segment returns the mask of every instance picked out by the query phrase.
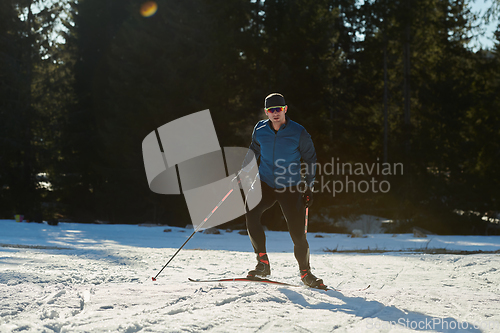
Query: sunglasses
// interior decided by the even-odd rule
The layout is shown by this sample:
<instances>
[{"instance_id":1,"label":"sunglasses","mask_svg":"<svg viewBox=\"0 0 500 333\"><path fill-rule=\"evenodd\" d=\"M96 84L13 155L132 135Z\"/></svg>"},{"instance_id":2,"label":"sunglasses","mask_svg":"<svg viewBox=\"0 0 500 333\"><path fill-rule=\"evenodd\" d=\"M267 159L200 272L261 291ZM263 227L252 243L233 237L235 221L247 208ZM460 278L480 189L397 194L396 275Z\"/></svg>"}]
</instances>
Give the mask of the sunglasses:
<instances>
[{"instance_id":1,"label":"sunglasses","mask_svg":"<svg viewBox=\"0 0 500 333\"><path fill-rule=\"evenodd\" d=\"M274 107L270 107L265 109L266 111L271 113L284 111L284 110L286 106L272 106Z\"/></svg>"}]
</instances>

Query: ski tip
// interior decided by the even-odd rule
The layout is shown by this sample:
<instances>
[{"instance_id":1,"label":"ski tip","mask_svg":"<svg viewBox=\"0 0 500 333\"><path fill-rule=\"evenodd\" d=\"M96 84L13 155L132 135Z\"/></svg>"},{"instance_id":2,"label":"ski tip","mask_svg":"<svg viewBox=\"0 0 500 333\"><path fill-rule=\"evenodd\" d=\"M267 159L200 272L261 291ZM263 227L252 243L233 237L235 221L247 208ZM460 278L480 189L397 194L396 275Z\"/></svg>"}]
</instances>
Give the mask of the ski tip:
<instances>
[{"instance_id":1,"label":"ski tip","mask_svg":"<svg viewBox=\"0 0 500 333\"><path fill-rule=\"evenodd\" d=\"M156 278L154 277L152 277L152 281L156 281Z\"/></svg>"}]
</instances>

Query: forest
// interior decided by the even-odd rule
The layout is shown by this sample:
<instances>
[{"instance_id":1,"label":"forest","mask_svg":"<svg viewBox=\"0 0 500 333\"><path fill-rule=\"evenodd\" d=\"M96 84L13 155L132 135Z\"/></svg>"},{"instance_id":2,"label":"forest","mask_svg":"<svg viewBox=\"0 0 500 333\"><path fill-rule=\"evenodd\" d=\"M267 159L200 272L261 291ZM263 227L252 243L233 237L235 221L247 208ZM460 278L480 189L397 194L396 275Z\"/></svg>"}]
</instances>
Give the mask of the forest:
<instances>
[{"instance_id":1,"label":"forest","mask_svg":"<svg viewBox=\"0 0 500 333\"><path fill-rule=\"evenodd\" d=\"M500 0L493 0L489 9L479 20L467 1L441 0L194 0L149 2L134 0L1 0L0 5L0 218L12 219L16 213L31 221L50 220L130 224L149 223L183 226L191 222L183 195L158 195L148 188L141 148L143 138L159 126L186 115L209 108L221 147L249 147L254 124L264 118L264 97L278 91L286 97L289 118L303 125L312 136L320 164L380 167L396 165L395 172L322 173L320 181L343 186L343 192L317 191L310 212L314 230L342 232L329 222L366 213L395 221L390 232L405 232L415 225L439 234L490 234L489 220L498 224L500 201L500 26L496 27L494 46L490 48L474 48L471 42L482 30L482 23L500 17ZM278 204L265 213L265 223L272 231L286 228ZM347 175L352 182L383 185L363 192L360 188L346 191ZM243 225L243 216L227 225Z\"/></svg>"}]
</instances>

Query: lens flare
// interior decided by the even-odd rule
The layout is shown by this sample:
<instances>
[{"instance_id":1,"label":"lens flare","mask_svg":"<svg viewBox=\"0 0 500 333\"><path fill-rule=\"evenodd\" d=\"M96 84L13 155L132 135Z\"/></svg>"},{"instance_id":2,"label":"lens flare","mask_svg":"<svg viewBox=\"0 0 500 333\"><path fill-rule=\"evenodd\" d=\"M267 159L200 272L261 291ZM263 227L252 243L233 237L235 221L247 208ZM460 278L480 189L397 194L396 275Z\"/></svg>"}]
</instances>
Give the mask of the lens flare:
<instances>
[{"instance_id":1,"label":"lens flare","mask_svg":"<svg viewBox=\"0 0 500 333\"><path fill-rule=\"evenodd\" d=\"M147 1L141 5L140 12L143 17L150 17L154 15L157 11L158 7L155 1Z\"/></svg>"}]
</instances>

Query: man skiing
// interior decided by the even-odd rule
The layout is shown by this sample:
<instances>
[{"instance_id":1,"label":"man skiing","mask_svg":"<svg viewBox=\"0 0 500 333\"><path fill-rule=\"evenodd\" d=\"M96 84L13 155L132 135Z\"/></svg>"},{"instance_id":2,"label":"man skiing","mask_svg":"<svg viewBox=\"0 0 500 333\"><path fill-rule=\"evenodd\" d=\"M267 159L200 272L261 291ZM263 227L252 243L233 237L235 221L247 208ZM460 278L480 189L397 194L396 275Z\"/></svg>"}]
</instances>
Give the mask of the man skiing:
<instances>
[{"instance_id":1,"label":"man skiing","mask_svg":"<svg viewBox=\"0 0 500 333\"><path fill-rule=\"evenodd\" d=\"M266 239L264 230L261 224L262 213L274 205L276 201L280 204L283 213L294 245L294 254L299 266L302 282L311 287L324 287L323 281L311 273L309 261L310 255L305 229L305 207L309 207L312 203L312 194L315 172L316 153L311 137L304 127L293 121L286 115L288 107L282 94L274 93L265 97L265 112L268 118L258 122L253 131L251 144L249 148L255 155L255 159L260 161L258 168L262 191L262 198L258 205L247 213L246 218L247 228L252 245L257 256L257 266L247 273L249 277L270 275L270 265L268 256L266 252ZM307 166L305 174L305 185L301 175L301 158ZM241 180L245 175L240 175Z\"/></svg>"}]
</instances>

